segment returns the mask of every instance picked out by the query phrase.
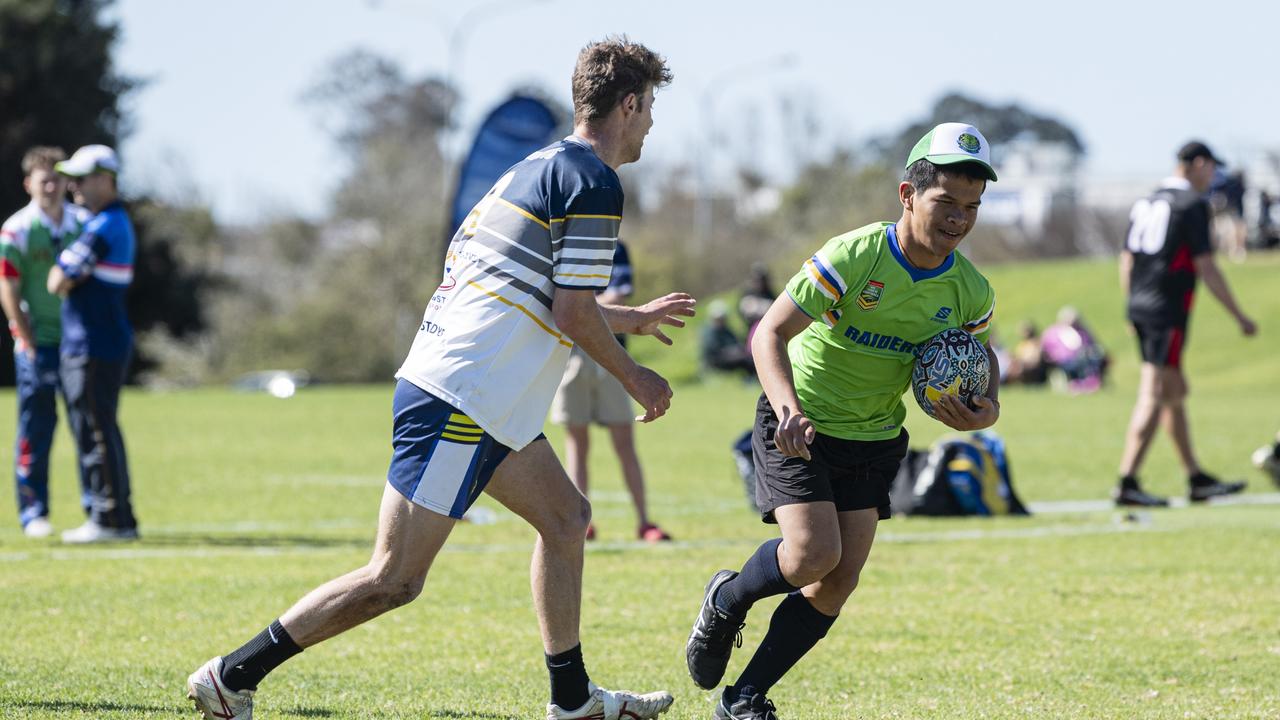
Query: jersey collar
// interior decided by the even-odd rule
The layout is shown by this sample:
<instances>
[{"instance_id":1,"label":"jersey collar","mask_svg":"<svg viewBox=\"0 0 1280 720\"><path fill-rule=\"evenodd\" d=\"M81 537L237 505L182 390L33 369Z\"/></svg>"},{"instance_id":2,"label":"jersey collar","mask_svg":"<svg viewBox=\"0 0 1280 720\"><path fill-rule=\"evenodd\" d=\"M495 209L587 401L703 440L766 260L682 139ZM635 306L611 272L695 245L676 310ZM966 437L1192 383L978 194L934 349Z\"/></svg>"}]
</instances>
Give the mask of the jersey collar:
<instances>
[{"instance_id":1,"label":"jersey collar","mask_svg":"<svg viewBox=\"0 0 1280 720\"><path fill-rule=\"evenodd\" d=\"M46 227L53 238L60 239L66 233L75 230L77 223L74 210L75 206L68 203L63 202L63 215L61 224L55 223L52 219L33 199L29 204L31 211L35 213L40 222Z\"/></svg>"},{"instance_id":2,"label":"jersey collar","mask_svg":"<svg viewBox=\"0 0 1280 720\"><path fill-rule=\"evenodd\" d=\"M1171 176L1164 179L1161 183L1160 188L1165 189L1192 190L1193 188L1189 180L1185 178L1176 176Z\"/></svg>"},{"instance_id":3,"label":"jersey collar","mask_svg":"<svg viewBox=\"0 0 1280 720\"><path fill-rule=\"evenodd\" d=\"M899 245L896 233L896 224L886 227L887 240L893 257L908 274L914 282L935 278L948 271L954 265L954 252L949 254L943 262L938 267L931 269L920 269L911 264L902 251Z\"/></svg>"}]
</instances>

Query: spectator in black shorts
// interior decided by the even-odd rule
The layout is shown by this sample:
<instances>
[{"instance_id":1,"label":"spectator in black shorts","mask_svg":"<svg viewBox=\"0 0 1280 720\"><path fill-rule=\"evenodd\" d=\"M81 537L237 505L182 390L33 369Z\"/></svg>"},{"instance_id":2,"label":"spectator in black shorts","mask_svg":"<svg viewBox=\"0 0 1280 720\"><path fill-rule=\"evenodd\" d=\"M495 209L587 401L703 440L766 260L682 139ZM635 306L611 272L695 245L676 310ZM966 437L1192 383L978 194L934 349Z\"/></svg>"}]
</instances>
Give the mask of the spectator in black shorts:
<instances>
[{"instance_id":1,"label":"spectator in black shorts","mask_svg":"<svg viewBox=\"0 0 1280 720\"><path fill-rule=\"evenodd\" d=\"M1120 257L1120 283L1127 296L1127 317L1134 327L1142 358L1139 392L1127 432L1125 448L1119 469L1120 483L1113 496L1118 505L1168 506L1168 500L1143 491L1136 476L1158 425L1163 421L1188 476L1190 501L1199 501L1244 490L1245 482L1224 483L1203 471L1193 452L1184 404L1188 389L1181 362L1196 282L1198 276L1239 325L1241 332L1248 337L1256 334L1256 325L1237 305L1227 283L1214 262L1210 237L1210 209L1204 195L1220 162L1203 142L1190 141L1178 151L1175 172L1150 196L1136 202L1131 212L1129 232Z\"/></svg>"}]
</instances>

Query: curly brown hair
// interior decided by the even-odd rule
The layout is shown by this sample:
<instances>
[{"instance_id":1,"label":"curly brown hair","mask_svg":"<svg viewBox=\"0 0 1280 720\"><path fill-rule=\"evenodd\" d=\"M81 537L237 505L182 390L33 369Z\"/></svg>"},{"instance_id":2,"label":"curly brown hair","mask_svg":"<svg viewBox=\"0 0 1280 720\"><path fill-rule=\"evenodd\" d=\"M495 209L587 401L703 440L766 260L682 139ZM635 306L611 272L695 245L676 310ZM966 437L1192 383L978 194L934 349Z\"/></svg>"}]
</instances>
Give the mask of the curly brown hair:
<instances>
[{"instance_id":1,"label":"curly brown hair","mask_svg":"<svg viewBox=\"0 0 1280 720\"><path fill-rule=\"evenodd\" d=\"M602 41L592 43L583 48L578 57L572 79L572 88L575 124L602 119L629 94L641 94L649 87L656 89L666 86L672 81L673 76L662 56L623 36L608 36Z\"/></svg>"},{"instance_id":2,"label":"curly brown hair","mask_svg":"<svg viewBox=\"0 0 1280 720\"><path fill-rule=\"evenodd\" d=\"M53 170L56 163L68 159L65 152L61 147L47 146L36 146L29 149L23 157L21 165L25 176L29 176L35 169Z\"/></svg>"}]
</instances>

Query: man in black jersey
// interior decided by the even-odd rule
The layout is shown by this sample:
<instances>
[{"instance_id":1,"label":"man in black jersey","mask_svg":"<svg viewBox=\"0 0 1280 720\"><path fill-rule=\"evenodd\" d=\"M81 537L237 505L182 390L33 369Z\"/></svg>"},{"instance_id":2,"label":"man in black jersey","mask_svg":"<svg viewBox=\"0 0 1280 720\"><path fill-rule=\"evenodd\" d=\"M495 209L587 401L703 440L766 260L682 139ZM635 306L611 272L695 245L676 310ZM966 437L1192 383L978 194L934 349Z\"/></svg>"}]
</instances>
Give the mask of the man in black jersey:
<instances>
[{"instance_id":1,"label":"man in black jersey","mask_svg":"<svg viewBox=\"0 0 1280 720\"><path fill-rule=\"evenodd\" d=\"M1129 232L1120 257L1120 283L1127 296L1127 316L1138 338L1142 359L1139 393L1127 432L1125 449L1119 469L1120 484L1114 495L1117 505L1167 506L1169 500L1143 492L1136 475L1157 427L1161 422L1170 436L1189 478L1189 500L1196 502L1244 490L1245 482L1224 483L1201 470L1192 448L1184 404L1188 389L1180 364L1196 282L1199 277L1237 323L1245 336L1255 335L1257 326L1237 305L1227 283L1214 262L1210 238L1210 207L1204 195L1220 162L1203 142L1190 141L1178 151L1175 172L1150 196L1135 203L1131 212Z\"/></svg>"}]
</instances>

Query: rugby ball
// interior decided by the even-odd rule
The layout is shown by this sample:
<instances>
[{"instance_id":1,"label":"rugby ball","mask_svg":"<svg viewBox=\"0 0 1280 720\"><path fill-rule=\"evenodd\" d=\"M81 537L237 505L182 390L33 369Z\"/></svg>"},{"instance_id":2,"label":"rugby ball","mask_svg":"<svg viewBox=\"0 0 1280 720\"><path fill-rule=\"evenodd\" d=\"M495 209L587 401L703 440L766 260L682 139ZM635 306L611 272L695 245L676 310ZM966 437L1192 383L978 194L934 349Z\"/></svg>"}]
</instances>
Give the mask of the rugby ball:
<instances>
[{"instance_id":1,"label":"rugby ball","mask_svg":"<svg viewBox=\"0 0 1280 720\"><path fill-rule=\"evenodd\" d=\"M920 408L931 417L936 417L933 404L944 394L958 396L968 407L973 408L972 398L976 395L984 395L988 388L989 374L989 360L984 346L970 333L960 328L949 328L937 334L918 348L911 378L913 393Z\"/></svg>"}]
</instances>

